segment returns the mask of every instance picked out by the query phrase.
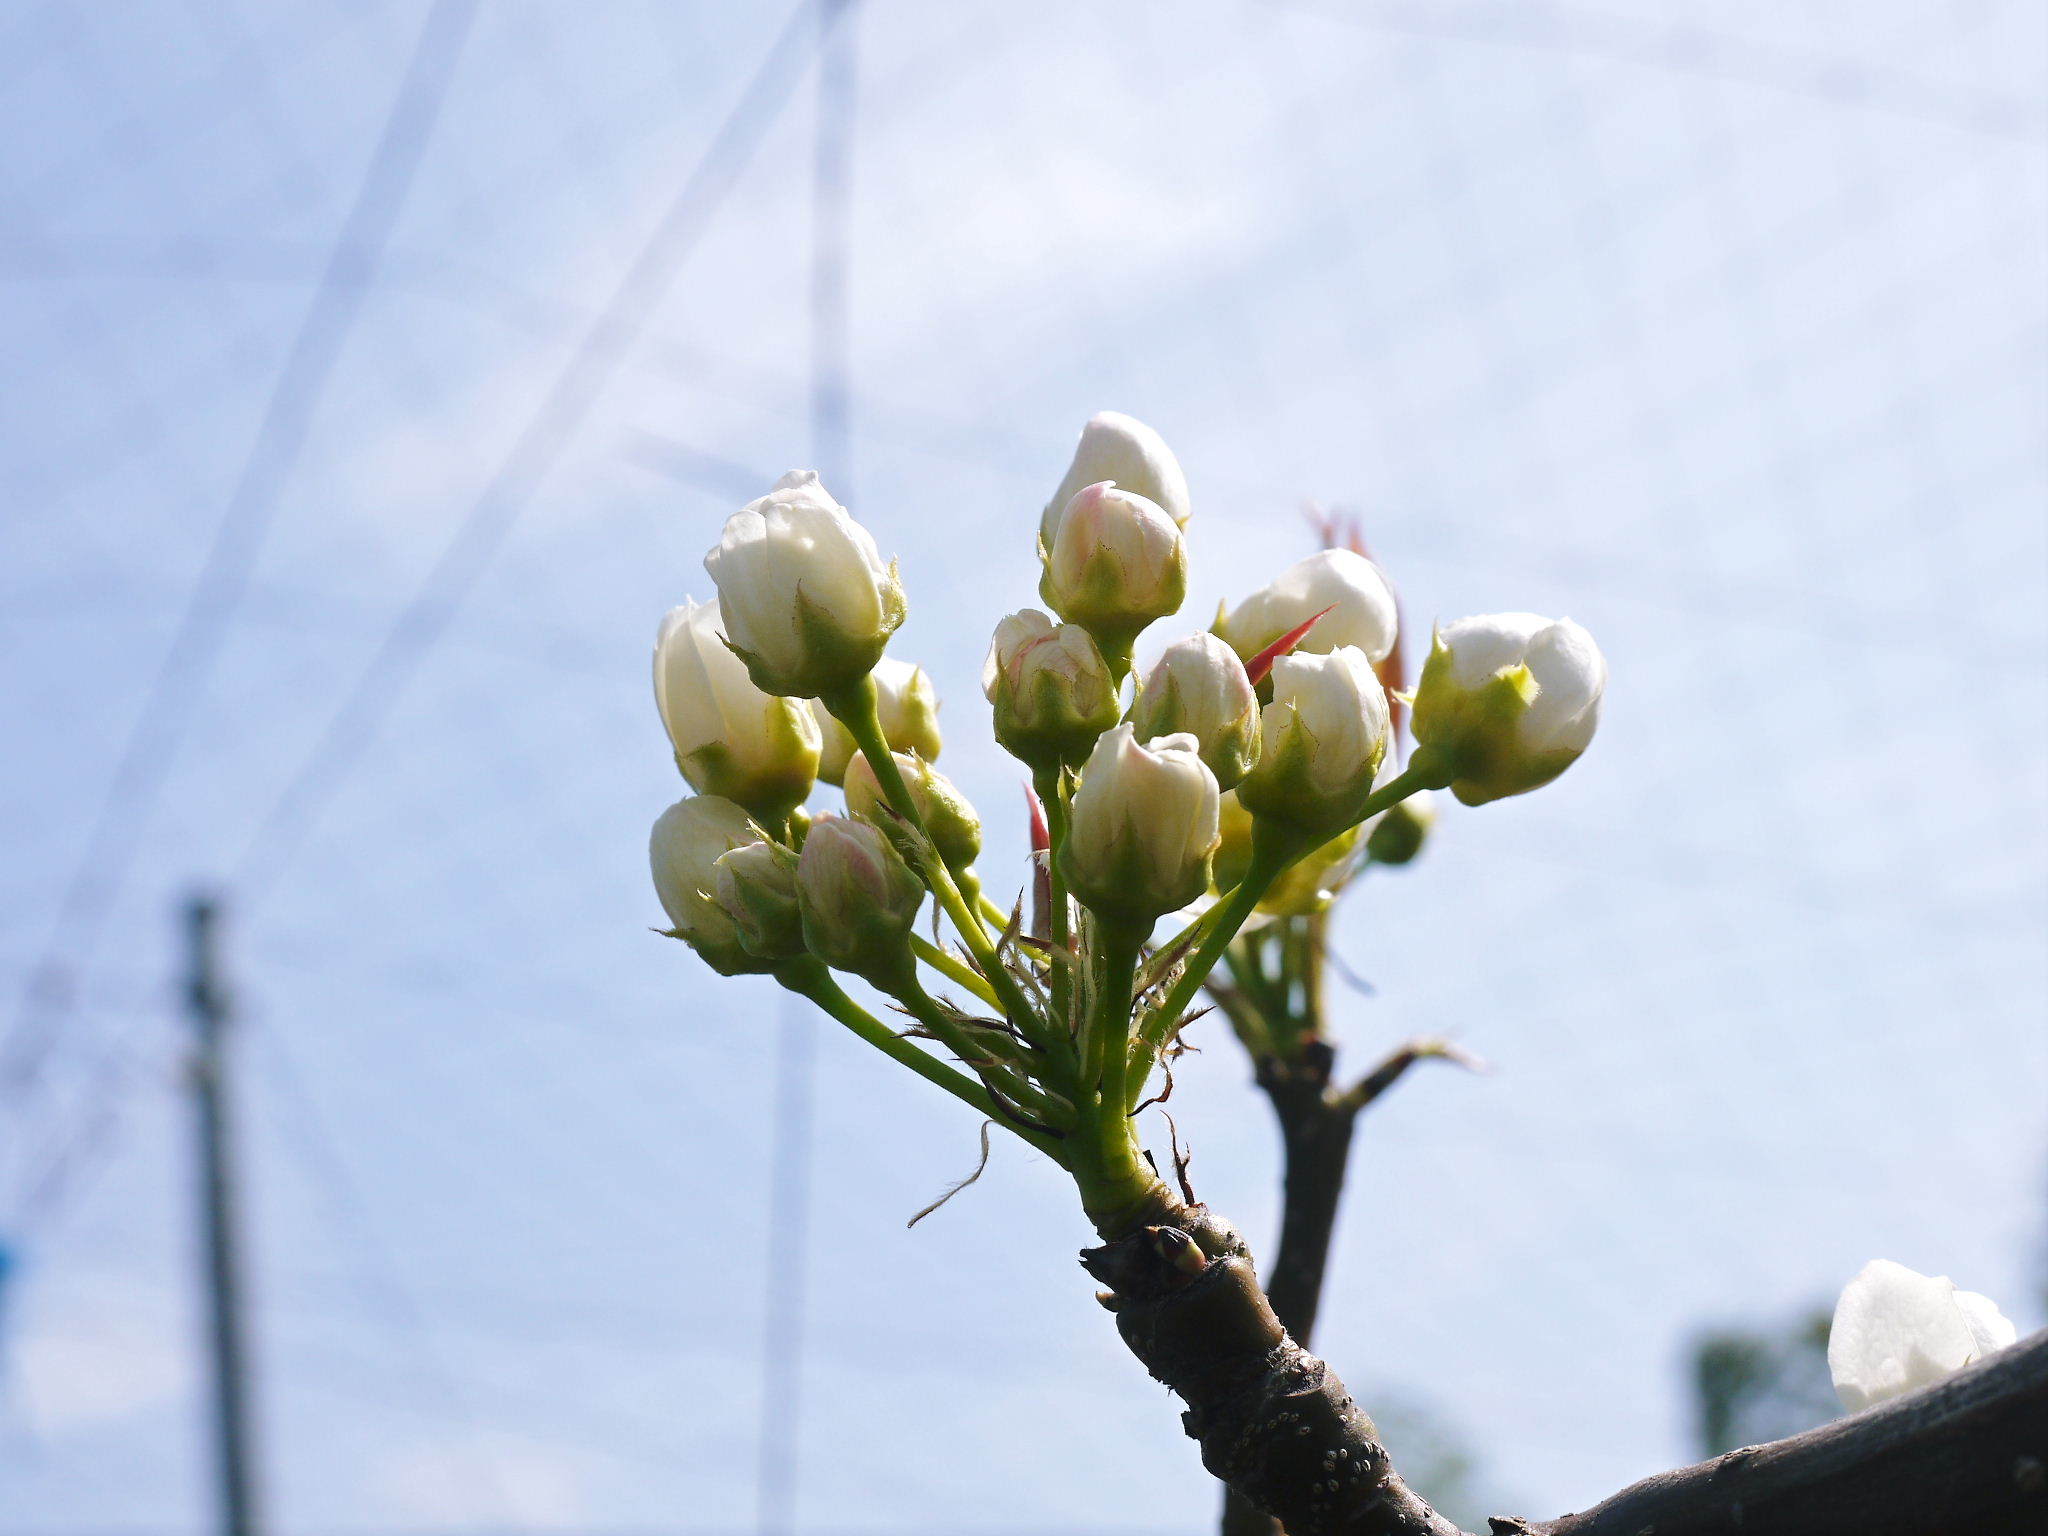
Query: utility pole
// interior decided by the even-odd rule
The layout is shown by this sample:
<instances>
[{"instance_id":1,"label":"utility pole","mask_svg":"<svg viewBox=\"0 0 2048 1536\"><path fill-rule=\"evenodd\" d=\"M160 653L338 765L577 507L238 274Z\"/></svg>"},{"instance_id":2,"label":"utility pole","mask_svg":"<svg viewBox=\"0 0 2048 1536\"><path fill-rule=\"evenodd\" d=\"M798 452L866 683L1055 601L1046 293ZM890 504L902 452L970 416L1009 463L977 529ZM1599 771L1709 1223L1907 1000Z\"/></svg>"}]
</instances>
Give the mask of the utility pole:
<instances>
[{"instance_id":1,"label":"utility pole","mask_svg":"<svg viewBox=\"0 0 2048 1536\"><path fill-rule=\"evenodd\" d=\"M816 1021L805 1001L784 993L777 1034L777 1076L769 1202L769 1225L756 1493L756 1536L788 1536L795 1530L800 1458L806 1265L808 1257ZM850 218L849 177L855 99L854 0L822 0L817 9L818 61L812 177L810 420L813 462L837 500L850 501L847 244Z\"/></svg>"},{"instance_id":2,"label":"utility pole","mask_svg":"<svg viewBox=\"0 0 2048 1536\"><path fill-rule=\"evenodd\" d=\"M186 1007L194 1029L191 1081L197 1137L203 1284L207 1300L208 1343L212 1370L213 1432L221 1536L258 1536L261 1527L257 1516L239 1244L240 1235L229 1061L231 1009L219 955L220 903L209 894L189 896L183 912L187 949Z\"/></svg>"}]
</instances>

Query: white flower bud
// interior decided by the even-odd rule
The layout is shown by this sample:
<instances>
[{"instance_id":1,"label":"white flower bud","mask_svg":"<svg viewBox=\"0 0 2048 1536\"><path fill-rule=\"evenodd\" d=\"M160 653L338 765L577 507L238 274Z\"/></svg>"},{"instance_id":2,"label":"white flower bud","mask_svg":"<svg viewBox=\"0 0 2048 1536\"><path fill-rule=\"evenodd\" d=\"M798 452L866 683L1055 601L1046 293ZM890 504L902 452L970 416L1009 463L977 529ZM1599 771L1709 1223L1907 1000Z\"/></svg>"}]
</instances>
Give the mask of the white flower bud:
<instances>
[{"instance_id":1,"label":"white flower bud","mask_svg":"<svg viewBox=\"0 0 2048 1536\"><path fill-rule=\"evenodd\" d=\"M895 567L882 561L872 536L826 493L814 471L790 471L765 495L731 516L703 564L718 587L728 636L746 661L754 682L769 693L813 698L852 685L872 670L907 611Z\"/></svg>"},{"instance_id":2,"label":"white flower bud","mask_svg":"<svg viewBox=\"0 0 2048 1536\"><path fill-rule=\"evenodd\" d=\"M1374 664L1390 654L1397 636L1398 616L1393 590L1375 563L1347 548L1324 549L1299 561L1262 589L1246 598L1220 622L1218 632L1241 657L1248 660L1311 617L1323 615L1294 648L1297 654L1321 654L1346 646L1358 648Z\"/></svg>"},{"instance_id":3,"label":"white flower bud","mask_svg":"<svg viewBox=\"0 0 2048 1536\"><path fill-rule=\"evenodd\" d=\"M900 980L911 961L909 941L926 890L881 830L865 822L839 817L820 817L809 830L798 864L797 889L804 938L811 953L828 964L885 986Z\"/></svg>"},{"instance_id":4,"label":"white flower bud","mask_svg":"<svg viewBox=\"0 0 2048 1536\"><path fill-rule=\"evenodd\" d=\"M1262 743L1258 763L1237 789L1243 804L1256 816L1325 840L1360 820L1385 752L1390 730L1386 694L1363 651L1347 646L1325 655L1289 655L1275 660L1272 675L1274 697L1262 712Z\"/></svg>"},{"instance_id":5,"label":"white flower bud","mask_svg":"<svg viewBox=\"0 0 2048 1536\"><path fill-rule=\"evenodd\" d=\"M1416 758L1440 763L1458 800L1471 806L1534 789L1557 777L1582 754L1594 734L1607 673L1604 659L1588 632L1568 619L1554 622L1532 614L1511 613L1463 619L1438 631L1416 690L1412 727L1419 748Z\"/></svg>"},{"instance_id":6,"label":"white flower bud","mask_svg":"<svg viewBox=\"0 0 2048 1536\"><path fill-rule=\"evenodd\" d=\"M716 861L732 850L765 840L765 834L738 804L715 796L701 795L681 800L664 811L654 824L650 840L650 859L656 892L671 921L675 935L685 940L716 971L727 976L769 970L772 963L746 951L733 920L713 895Z\"/></svg>"},{"instance_id":7,"label":"white flower bud","mask_svg":"<svg viewBox=\"0 0 2048 1536\"><path fill-rule=\"evenodd\" d=\"M686 603L665 615L659 630L652 663L656 701L683 775L700 793L728 798L765 821L776 822L807 797L817 771L821 734L804 704L761 692L750 679L745 664L726 646L718 603Z\"/></svg>"},{"instance_id":8,"label":"white flower bud","mask_svg":"<svg viewBox=\"0 0 2048 1536\"><path fill-rule=\"evenodd\" d=\"M2017 1329L1986 1296L1959 1290L1947 1276L1927 1277L1892 1261L1879 1259L1867 1264L1842 1292L1834 1314L1828 1345L1828 1362L1837 1394L1850 1413L1930 1384L2017 1340Z\"/></svg>"},{"instance_id":9,"label":"white flower bud","mask_svg":"<svg viewBox=\"0 0 2048 1536\"><path fill-rule=\"evenodd\" d=\"M1148 922L1197 898L1206 888L1219 838L1217 784L1190 735L1167 736L1140 746L1130 725L1122 723L1101 737L1085 766L1072 803L1071 823L1063 847L1063 868L1074 894L1096 911Z\"/></svg>"},{"instance_id":10,"label":"white flower bud","mask_svg":"<svg viewBox=\"0 0 2048 1536\"><path fill-rule=\"evenodd\" d=\"M1241 661L1229 646L1211 634L1192 635L1168 647L1146 677L1137 694L1133 720L1138 735L1147 739L1179 733L1190 734L1197 740L1202 758L1225 790L1237 785L1257 760L1259 748L1259 713L1255 692Z\"/></svg>"},{"instance_id":11,"label":"white flower bud","mask_svg":"<svg viewBox=\"0 0 2048 1536\"><path fill-rule=\"evenodd\" d=\"M1044 547L1050 550L1059 517L1071 499L1085 487L1106 481L1154 503L1184 529L1189 521L1190 509L1186 479L1176 458L1156 431L1134 418L1118 412L1100 412L1086 423L1065 476L1041 515L1040 536Z\"/></svg>"},{"instance_id":12,"label":"white flower bud","mask_svg":"<svg viewBox=\"0 0 2048 1536\"><path fill-rule=\"evenodd\" d=\"M994 707L994 735L1004 748L1034 769L1084 762L1099 736L1115 724L1121 711L1116 685L1094 639L1079 625L1056 625L1041 611L1027 608L1004 618L998 625L983 670L983 692Z\"/></svg>"},{"instance_id":13,"label":"white flower bud","mask_svg":"<svg viewBox=\"0 0 2048 1536\"><path fill-rule=\"evenodd\" d=\"M1040 595L1063 619L1088 629L1108 653L1127 656L1130 640L1151 621L1175 613L1185 597L1187 556L1180 528L1159 506L1146 498L1101 481L1081 489L1062 510L1046 552Z\"/></svg>"},{"instance_id":14,"label":"white flower bud","mask_svg":"<svg viewBox=\"0 0 2048 1536\"><path fill-rule=\"evenodd\" d=\"M805 954L796 887L797 854L772 841L759 841L732 849L714 861L712 894L735 926L739 943L749 953L775 962Z\"/></svg>"},{"instance_id":15,"label":"white flower bud","mask_svg":"<svg viewBox=\"0 0 2048 1536\"><path fill-rule=\"evenodd\" d=\"M982 827L970 801L942 774L914 753L892 753L926 830L943 863L956 872L970 867L981 853ZM887 830L892 824L887 808L887 798L864 755L856 754L848 769L844 785L847 807L852 815Z\"/></svg>"},{"instance_id":16,"label":"white flower bud","mask_svg":"<svg viewBox=\"0 0 2048 1536\"><path fill-rule=\"evenodd\" d=\"M939 700L929 675L917 665L884 655L873 670L879 717L885 738L894 752L915 752L930 762L939 758L942 742L937 716ZM849 731L815 698L810 707L821 731L822 743L818 778L835 785L842 784L848 764L857 749Z\"/></svg>"}]
</instances>

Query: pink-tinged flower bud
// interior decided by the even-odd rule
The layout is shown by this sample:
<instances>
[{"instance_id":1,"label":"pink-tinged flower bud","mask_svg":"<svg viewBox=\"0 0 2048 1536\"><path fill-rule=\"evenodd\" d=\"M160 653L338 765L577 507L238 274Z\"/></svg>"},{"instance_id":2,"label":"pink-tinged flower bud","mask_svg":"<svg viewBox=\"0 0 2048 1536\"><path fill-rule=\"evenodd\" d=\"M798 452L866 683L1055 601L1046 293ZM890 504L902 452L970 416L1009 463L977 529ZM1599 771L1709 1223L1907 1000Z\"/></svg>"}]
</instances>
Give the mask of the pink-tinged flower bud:
<instances>
[{"instance_id":1,"label":"pink-tinged flower bud","mask_svg":"<svg viewBox=\"0 0 2048 1536\"><path fill-rule=\"evenodd\" d=\"M1084 762L1099 736L1117 722L1120 708L1116 685L1094 639L1079 625L1055 625L1045 613L1027 608L1000 621L983 669L983 691L993 706L995 739L1007 750L1033 768L1045 769Z\"/></svg>"},{"instance_id":2,"label":"pink-tinged flower bud","mask_svg":"<svg viewBox=\"0 0 2048 1536\"><path fill-rule=\"evenodd\" d=\"M1040 595L1063 619L1087 628L1109 656L1126 658L1132 640L1148 623L1176 612L1185 597L1187 559L1181 530L1171 517L1149 499L1101 481L1076 492L1060 514L1046 550Z\"/></svg>"},{"instance_id":3,"label":"pink-tinged flower bud","mask_svg":"<svg viewBox=\"0 0 2048 1536\"><path fill-rule=\"evenodd\" d=\"M1464 619L1438 630L1416 690L1412 728L1418 747L1413 762L1439 765L1455 797L1469 806L1529 791L1550 782L1579 758L1594 735L1606 679L1605 661L1589 633L1568 619L1554 622L1533 614L1511 613Z\"/></svg>"},{"instance_id":4,"label":"pink-tinged flower bud","mask_svg":"<svg viewBox=\"0 0 2048 1536\"><path fill-rule=\"evenodd\" d=\"M810 828L798 863L797 890L804 939L811 953L828 964L884 986L899 981L912 962L909 941L926 890L882 831L866 822L840 817L819 817Z\"/></svg>"},{"instance_id":5,"label":"pink-tinged flower bud","mask_svg":"<svg viewBox=\"0 0 2048 1536\"><path fill-rule=\"evenodd\" d=\"M873 669L907 610L895 567L882 561L872 536L826 493L814 471L785 473L771 492L729 517L718 545L705 556L705 567L717 585L729 639L745 661L755 684L771 694L815 698L854 685Z\"/></svg>"},{"instance_id":6,"label":"pink-tinged flower bud","mask_svg":"<svg viewBox=\"0 0 2048 1536\"><path fill-rule=\"evenodd\" d=\"M1041 515L1040 536L1044 547L1051 548L1059 517L1075 494L1087 486L1106 481L1156 504L1183 530L1189 521L1190 509L1186 479L1176 458L1156 431L1134 418L1118 412L1100 412L1086 423L1066 474Z\"/></svg>"},{"instance_id":7,"label":"pink-tinged flower bud","mask_svg":"<svg viewBox=\"0 0 2048 1536\"><path fill-rule=\"evenodd\" d=\"M1130 921L1148 922L1197 898L1208 885L1211 861L1219 843L1217 784L1191 736L1175 735L1139 744L1129 723L1104 733L1087 762L1073 799L1070 829L1063 845L1063 868L1074 894L1092 909Z\"/></svg>"},{"instance_id":8,"label":"pink-tinged flower bud","mask_svg":"<svg viewBox=\"0 0 2048 1536\"><path fill-rule=\"evenodd\" d=\"M750 680L746 666L726 645L718 603L687 603L670 611L660 625L653 660L654 687L658 709L684 776L700 793L724 797L767 822L778 822L809 793L820 761L820 731L804 704L761 692Z\"/></svg>"},{"instance_id":9,"label":"pink-tinged flower bud","mask_svg":"<svg viewBox=\"0 0 2048 1536\"><path fill-rule=\"evenodd\" d=\"M896 752L892 754L925 828L945 865L956 873L971 867L981 850L982 828L973 806L951 781L923 759L911 753ZM888 831L892 823L885 794L864 755L856 754L846 773L844 787L849 813Z\"/></svg>"},{"instance_id":10,"label":"pink-tinged flower bud","mask_svg":"<svg viewBox=\"0 0 2048 1536\"><path fill-rule=\"evenodd\" d=\"M1237 789L1241 802L1256 816L1326 840L1360 820L1388 743L1389 723L1386 695L1363 652L1348 645L1326 655L1291 655L1276 660L1272 674L1274 697L1262 713L1262 745L1258 763Z\"/></svg>"},{"instance_id":11,"label":"pink-tinged flower bud","mask_svg":"<svg viewBox=\"0 0 2048 1536\"><path fill-rule=\"evenodd\" d=\"M1234 787L1258 759L1260 725L1258 703L1245 667L1230 647L1211 634L1195 634L1168 647L1138 690L1133 719L1137 734L1145 739L1180 733L1192 735L1222 790Z\"/></svg>"},{"instance_id":12,"label":"pink-tinged flower bud","mask_svg":"<svg viewBox=\"0 0 2048 1536\"><path fill-rule=\"evenodd\" d=\"M773 961L796 958L806 952L797 897L797 855L791 850L768 840L740 846L720 856L713 864L713 895L734 925L740 945L751 954Z\"/></svg>"},{"instance_id":13,"label":"pink-tinged flower bud","mask_svg":"<svg viewBox=\"0 0 2048 1536\"><path fill-rule=\"evenodd\" d=\"M1217 631L1241 657L1248 660L1311 617L1321 616L1296 647L1297 654L1326 653L1347 645L1359 649L1375 664L1388 655L1394 646L1398 627L1396 598L1376 564L1350 549L1322 550L1297 562L1267 586L1244 599L1220 623Z\"/></svg>"},{"instance_id":14,"label":"pink-tinged flower bud","mask_svg":"<svg viewBox=\"0 0 2048 1536\"><path fill-rule=\"evenodd\" d=\"M656 892L673 925L673 935L684 940L720 975L767 971L773 963L747 951L732 918L714 895L715 865L728 852L766 841L765 835L740 806L721 798L702 794L673 804L655 821L650 840L650 860Z\"/></svg>"},{"instance_id":15,"label":"pink-tinged flower bud","mask_svg":"<svg viewBox=\"0 0 2048 1536\"><path fill-rule=\"evenodd\" d=\"M884 655L872 673L877 691L877 708L885 738L894 752L915 752L929 762L939 758L942 742L938 719L938 698L930 677L921 667ZM817 778L834 785L842 785L848 764L857 749L849 731L816 699L810 705L823 739Z\"/></svg>"}]
</instances>

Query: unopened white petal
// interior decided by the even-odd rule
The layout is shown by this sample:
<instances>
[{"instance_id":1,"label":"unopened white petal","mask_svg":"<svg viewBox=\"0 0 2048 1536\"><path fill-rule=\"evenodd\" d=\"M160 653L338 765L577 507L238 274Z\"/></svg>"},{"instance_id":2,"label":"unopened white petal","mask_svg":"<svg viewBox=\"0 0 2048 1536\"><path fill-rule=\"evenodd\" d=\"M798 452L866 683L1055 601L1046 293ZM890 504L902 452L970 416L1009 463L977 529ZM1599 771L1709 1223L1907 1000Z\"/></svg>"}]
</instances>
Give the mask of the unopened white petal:
<instances>
[{"instance_id":1,"label":"unopened white petal","mask_svg":"<svg viewBox=\"0 0 2048 1536\"><path fill-rule=\"evenodd\" d=\"M1532 639L1552 623L1544 617L1528 613L1507 613L1476 616L1458 621L1440 630L1439 640L1451 653L1450 680L1462 688L1476 688L1503 669L1521 665Z\"/></svg>"},{"instance_id":2,"label":"unopened white petal","mask_svg":"<svg viewBox=\"0 0 2048 1536\"><path fill-rule=\"evenodd\" d=\"M1956 1299L1955 1285L1945 1277L1927 1277L1891 1260L1873 1260L1845 1287L1834 1314L1827 1351L1830 1369L1839 1398L1851 1412L1939 1381L1976 1357L1976 1337Z\"/></svg>"},{"instance_id":3,"label":"unopened white petal","mask_svg":"<svg viewBox=\"0 0 2048 1536\"><path fill-rule=\"evenodd\" d=\"M1532 751L1583 751L1593 737L1606 681L1606 665L1600 649L1586 630L1567 619L1547 626L1532 636L1523 659L1540 690L1520 722L1519 733L1523 744Z\"/></svg>"}]
</instances>

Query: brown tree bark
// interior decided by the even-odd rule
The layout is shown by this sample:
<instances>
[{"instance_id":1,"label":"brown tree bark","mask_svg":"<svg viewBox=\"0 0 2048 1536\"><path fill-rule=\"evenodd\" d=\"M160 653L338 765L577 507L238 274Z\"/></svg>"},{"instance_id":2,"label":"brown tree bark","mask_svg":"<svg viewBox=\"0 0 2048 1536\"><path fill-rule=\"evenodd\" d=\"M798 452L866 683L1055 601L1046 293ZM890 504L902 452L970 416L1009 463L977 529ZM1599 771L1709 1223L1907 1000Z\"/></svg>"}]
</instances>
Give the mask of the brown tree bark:
<instances>
[{"instance_id":1,"label":"brown tree bark","mask_svg":"<svg viewBox=\"0 0 2048 1536\"><path fill-rule=\"evenodd\" d=\"M1199 1206L1185 1206L1162 1190L1155 1206L1081 1260L1101 1283L1125 1343L1153 1375L1187 1403L1183 1422L1209 1471L1296 1536L1464 1536L1401 1482L1368 1417L1331 1369L1288 1336L1255 1279L1236 1232ZM1937 1386L1796 1437L1648 1479L1588 1511L1544 1523L1503 1516L1489 1521L1492 1536L1914 1536L2038 1536L2048 1529L2048 1332L1989 1357Z\"/></svg>"}]
</instances>

